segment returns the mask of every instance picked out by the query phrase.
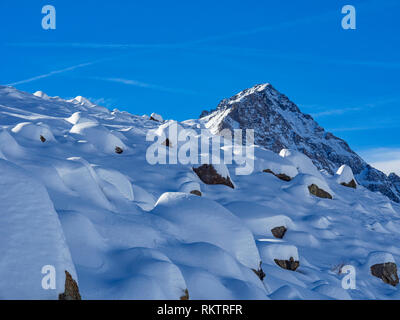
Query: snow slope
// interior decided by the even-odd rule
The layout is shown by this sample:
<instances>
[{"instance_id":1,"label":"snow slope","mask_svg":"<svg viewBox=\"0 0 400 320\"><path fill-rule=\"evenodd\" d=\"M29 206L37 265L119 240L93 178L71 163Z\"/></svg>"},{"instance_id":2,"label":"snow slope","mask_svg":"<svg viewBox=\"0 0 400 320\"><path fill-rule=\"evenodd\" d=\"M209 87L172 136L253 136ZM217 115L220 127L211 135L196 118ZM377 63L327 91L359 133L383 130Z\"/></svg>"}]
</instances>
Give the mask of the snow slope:
<instances>
[{"instance_id":1,"label":"snow slope","mask_svg":"<svg viewBox=\"0 0 400 320\"><path fill-rule=\"evenodd\" d=\"M41 94L33 95L8 87L0 87L0 257L0 274L4 275L0 284L0 299L56 299L64 287L64 270L68 270L77 281L83 299L181 299L187 289L191 299L399 299L398 290L370 274L371 263L400 262L400 206L381 194L372 192L360 185L355 189L338 184L338 177L348 180L351 172L345 168L337 175L321 173L307 157L295 150L286 150L280 155L257 145L253 158L255 171L249 175L236 175L238 163L228 164L221 172L228 175L234 183L235 189L222 185L206 185L194 173L190 164L149 164L145 154L152 142L145 139L148 131L162 133L172 122L161 122L115 110L111 112L81 97L68 101ZM57 272L57 289L44 290L41 285L43 265L53 265ZM350 264L357 270L355 291L342 289L341 267ZM180 128L191 128L198 135L214 136L199 120L189 120L178 124ZM297 259L301 266L295 271L280 268L274 259ZM332 195L333 199L324 199L311 195L307 187L314 183ZM271 229L282 226L288 229L282 239L274 238ZM266 169L291 177L292 181L285 181L272 174L266 173ZM260 263L266 277L261 281L252 269L258 270ZM123 153L114 153L116 145L123 148ZM190 194L192 190L201 191L202 197ZM164 147L167 153L176 146Z\"/></svg>"}]
</instances>

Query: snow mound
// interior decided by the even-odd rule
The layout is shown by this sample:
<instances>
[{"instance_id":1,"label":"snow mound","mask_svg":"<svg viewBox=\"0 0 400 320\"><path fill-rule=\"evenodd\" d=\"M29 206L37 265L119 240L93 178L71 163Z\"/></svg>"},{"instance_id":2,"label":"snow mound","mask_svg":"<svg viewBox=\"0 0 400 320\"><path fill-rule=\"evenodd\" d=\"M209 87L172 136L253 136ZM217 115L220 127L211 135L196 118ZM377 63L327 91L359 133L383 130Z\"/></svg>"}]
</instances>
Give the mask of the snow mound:
<instances>
[{"instance_id":1,"label":"snow mound","mask_svg":"<svg viewBox=\"0 0 400 320\"><path fill-rule=\"evenodd\" d=\"M150 118L155 120L159 122L163 122L164 121L162 116L156 113L152 113L150 116Z\"/></svg>"},{"instance_id":2,"label":"snow mound","mask_svg":"<svg viewBox=\"0 0 400 320\"><path fill-rule=\"evenodd\" d=\"M4 244L1 249L0 272L3 276L0 287L0 297L10 299L58 299L58 294L64 292L65 274L66 269L76 281L77 276L59 219L46 190L42 185L34 180L21 169L6 161L0 160L0 212L0 243ZM44 290L41 284L44 276L42 268L49 265L54 267L56 272L56 290Z\"/></svg>"},{"instance_id":3,"label":"snow mound","mask_svg":"<svg viewBox=\"0 0 400 320\"><path fill-rule=\"evenodd\" d=\"M121 250L113 252L109 260L109 264L106 268L114 270L110 273L115 275L112 282L113 284L109 296L110 299L135 299L148 300L152 299L161 300L179 300L184 293L187 286L180 270L166 255L159 251L154 249L137 247L125 250ZM120 268L121 264L125 266L123 269Z\"/></svg>"},{"instance_id":4,"label":"snow mound","mask_svg":"<svg viewBox=\"0 0 400 320\"><path fill-rule=\"evenodd\" d=\"M293 245L285 244L271 244L261 243L259 246L260 253L263 263L275 264L274 260L290 260L291 256L295 261L299 261L299 256L297 247Z\"/></svg>"},{"instance_id":5,"label":"snow mound","mask_svg":"<svg viewBox=\"0 0 400 320\"><path fill-rule=\"evenodd\" d=\"M314 176L318 178L323 179L321 174L314 164L313 164L312 160L302 153L298 151L286 149L282 149L279 155L283 158L287 159L289 161L297 168L300 173L307 174Z\"/></svg>"},{"instance_id":6,"label":"snow mound","mask_svg":"<svg viewBox=\"0 0 400 320\"><path fill-rule=\"evenodd\" d=\"M298 173L296 166L290 161L284 157L280 156L273 152L258 146L255 146L254 151L255 156L254 169L259 172L265 170L270 170L274 172L272 173L279 174L284 174L290 177L290 178L294 178Z\"/></svg>"},{"instance_id":7,"label":"snow mound","mask_svg":"<svg viewBox=\"0 0 400 320\"><path fill-rule=\"evenodd\" d=\"M287 186L283 186L282 189L292 194L292 195L300 197L299 199L303 199L308 196L310 196L309 186L315 185L319 188L328 193L333 197L335 197L335 194L329 186L325 179L321 177L321 178L314 176L306 174L300 174L294 178Z\"/></svg>"},{"instance_id":8,"label":"snow mound","mask_svg":"<svg viewBox=\"0 0 400 320\"><path fill-rule=\"evenodd\" d=\"M132 201L134 200L134 196L133 189L131 183L126 176L119 172L119 171L102 168L98 167L94 169L96 170L95 171L100 178L114 186L127 200Z\"/></svg>"},{"instance_id":9,"label":"snow mound","mask_svg":"<svg viewBox=\"0 0 400 320\"><path fill-rule=\"evenodd\" d=\"M67 101L90 109L92 109L91 110L103 113L107 113L111 112L106 108L101 106L99 106L93 103L88 99L82 96L78 96L73 99Z\"/></svg>"},{"instance_id":10,"label":"snow mound","mask_svg":"<svg viewBox=\"0 0 400 320\"><path fill-rule=\"evenodd\" d=\"M42 91L36 91L33 95L40 98L48 100L49 99L51 98L48 95Z\"/></svg>"},{"instance_id":11,"label":"snow mound","mask_svg":"<svg viewBox=\"0 0 400 320\"><path fill-rule=\"evenodd\" d=\"M336 175L336 181L340 184L344 183L348 184L349 183L353 180L356 181L353 174L352 170L349 166L345 165L343 165L337 170Z\"/></svg>"},{"instance_id":12,"label":"snow mound","mask_svg":"<svg viewBox=\"0 0 400 320\"><path fill-rule=\"evenodd\" d=\"M2 155L2 158L6 159L8 157L22 157L24 153L24 151L20 145L17 142L9 133L6 129L3 129L0 133L0 151Z\"/></svg>"},{"instance_id":13,"label":"snow mound","mask_svg":"<svg viewBox=\"0 0 400 320\"><path fill-rule=\"evenodd\" d=\"M100 151L106 153L115 153L115 148L118 147L122 148L125 151L127 148L125 144L115 135L106 128L96 123L90 122L86 122L82 123L76 124L71 128L70 133L75 134L86 140L91 143Z\"/></svg>"},{"instance_id":14,"label":"snow mound","mask_svg":"<svg viewBox=\"0 0 400 320\"><path fill-rule=\"evenodd\" d=\"M235 256L241 263L251 268L258 269L260 258L254 240L252 233L229 211L217 203L213 201L192 195L180 193L164 193L157 202L155 207L152 213L164 218L173 223L175 226L168 231L178 238L190 242L204 242L213 244L221 248Z\"/></svg>"},{"instance_id":15,"label":"snow mound","mask_svg":"<svg viewBox=\"0 0 400 320\"><path fill-rule=\"evenodd\" d=\"M68 158L69 161L64 161L64 162L55 164L55 167L64 184L69 188L76 193L76 195L96 206L111 210L113 209L111 205L100 187L100 179L88 162L81 158L77 157Z\"/></svg>"},{"instance_id":16,"label":"snow mound","mask_svg":"<svg viewBox=\"0 0 400 320\"><path fill-rule=\"evenodd\" d=\"M49 128L49 127L43 124L36 124L29 122L24 122L16 125L12 130L12 132L18 136L23 138L40 142L41 137L44 137L46 141L55 141L55 138L52 132Z\"/></svg>"},{"instance_id":17,"label":"snow mound","mask_svg":"<svg viewBox=\"0 0 400 320\"><path fill-rule=\"evenodd\" d=\"M376 264L381 264L390 262L395 263L395 261L393 255L390 253L382 251L374 251L376 252L371 252L368 256L367 260L367 264L368 266L372 266Z\"/></svg>"},{"instance_id":18,"label":"snow mound","mask_svg":"<svg viewBox=\"0 0 400 320\"><path fill-rule=\"evenodd\" d=\"M93 118L85 117L83 117L81 112L74 112L70 117L65 119L68 122L74 125L89 122L94 123L98 123L98 121Z\"/></svg>"}]
</instances>

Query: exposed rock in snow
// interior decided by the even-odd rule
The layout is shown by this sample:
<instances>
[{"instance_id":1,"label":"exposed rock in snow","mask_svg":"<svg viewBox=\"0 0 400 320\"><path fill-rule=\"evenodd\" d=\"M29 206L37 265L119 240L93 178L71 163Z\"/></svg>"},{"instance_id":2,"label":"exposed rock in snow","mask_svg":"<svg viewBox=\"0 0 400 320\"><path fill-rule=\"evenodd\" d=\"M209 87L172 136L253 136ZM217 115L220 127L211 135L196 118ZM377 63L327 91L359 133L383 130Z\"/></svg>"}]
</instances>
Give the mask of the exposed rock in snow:
<instances>
[{"instance_id":1,"label":"exposed rock in snow","mask_svg":"<svg viewBox=\"0 0 400 320\"><path fill-rule=\"evenodd\" d=\"M53 134L50 129L46 125L42 124L36 124L28 122L23 122L25 123L20 123L15 126L12 130L13 133L20 137L31 140L44 142L46 141L55 141ZM41 137L43 137L44 141L43 140Z\"/></svg>"},{"instance_id":2,"label":"exposed rock in snow","mask_svg":"<svg viewBox=\"0 0 400 320\"><path fill-rule=\"evenodd\" d=\"M307 174L314 176L318 178L322 179L322 175L321 174L310 159L304 154L300 152L294 150L282 149L279 154L282 157L290 161L297 169L300 173Z\"/></svg>"},{"instance_id":3,"label":"exposed rock in snow","mask_svg":"<svg viewBox=\"0 0 400 320\"><path fill-rule=\"evenodd\" d=\"M399 282L399 278L397 272L397 266L395 263L391 262L385 262L387 263L377 264L371 266L371 274L376 277L380 278L384 282L393 286L397 286Z\"/></svg>"},{"instance_id":4,"label":"exposed rock in snow","mask_svg":"<svg viewBox=\"0 0 400 320\"><path fill-rule=\"evenodd\" d=\"M295 246L282 244L269 244L261 247L260 253L263 260L263 262L272 261L279 266L284 269L295 271L299 266L299 260L297 248Z\"/></svg>"},{"instance_id":5,"label":"exposed rock in snow","mask_svg":"<svg viewBox=\"0 0 400 320\"><path fill-rule=\"evenodd\" d=\"M280 226L276 227L275 226L272 230L271 228L271 232L275 238L277 238L282 239L284 236L287 230L288 229L284 226Z\"/></svg>"},{"instance_id":6,"label":"exposed rock in snow","mask_svg":"<svg viewBox=\"0 0 400 320\"><path fill-rule=\"evenodd\" d=\"M150 117L150 120L159 121L157 122L162 122L164 121L162 116L158 114L154 113L152 113Z\"/></svg>"},{"instance_id":7,"label":"exposed rock in snow","mask_svg":"<svg viewBox=\"0 0 400 320\"><path fill-rule=\"evenodd\" d=\"M399 278L397 272L397 266L391 253L383 252L372 252L368 258L368 265L370 265L371 274L376 277L380 278L384 282L393 286L397 286L399 282Z\"/></svg>"},{"instance_id":8,"label":"exposed rock in snow","mask_svg":"<svg viewBox=\"0 0 400 320\"><path fill-rule=\"evenodd\" d=\"M282 268L285 269L289 270L294 271L298 268L300 264L299 261L293 259L295 258L291 257L287 260L274 259L275 263Z\"/></svg>"},{"instance_id":9,"label":"exposed rock in snow","mask_svg":"<svg viewBox=\"0 0 400 320\"><path fill-rule=\"evenodd\" d=\"M273 171L269 169L265 169L264 171L263 169L263 172L272 174L278 178L284 181L291 181L292 179L292 177L286 176L288 175L282 173L278 174L274 173Z\"/></svg>"},{"instance_id":10,"label":"exposed rock in snow","mask_svg":"<svg viewBox=\"0 0 400 320\"><path fill-rule=\"evenodd\" d=\"M200 191L196 190L194 190L190 191L191 194L199 196L202 196L202 193Z\"/></svg>"},{"instance_id":11,"label":"exposed rock in snow","mask_svg":"<svg viewBox=\"0 0 400 320\"><path fill-rule=\"evenodd\" d=\"M342 165L338 170L336 173L336 181L340 184L344 186L356 189L357 188L357 184L354 177L353 173L350 167L346 165Z\"/></svg>"},{"instance_id":12,"label":"exposed rock in snow","mask_svg":"<svg viewBox=\"0 0 400 320\"><path fill-rule=\"evenodd\" d=\"M123 152L123 149L118 146L116 146L115 149L115 153L120 154L124 153Z\"/></svg>"},{"instance_id":13,"label":"exposed rock in snow","mask_svg":"<svg viewBox=\"0 0 400 320\"><path fill-rule=\"evenodd\" d=\"M76 124L71 128L70 133L75 134L80 136L84 139L93 144L99 151L107 153L113 153L117 151L116 147L117 147L123 150L127 149L126 145L116 135L111 132L106 128L96 123L90 122L85 122Z\"/></svg>"},{"instance_id":14,"label":"exposed rock in snow","mask_svg":"<svg viewBox=\"0 0 400 320\"><path fill-rule=\"evenodd\" d=\"M308 188L311 194L316 196L320 198L332 199L332 195L327 192L324 190L320 188L316 185L314 184L312 184L308 186Z\"/></svg>"},{"instance_id":15,"label":"exposed rock in snow","mask_svg":"<svg viewBox=\"0 0 400 320\"><path fill-rule=\"evenodd\" d=\"M357 178L358 182L372 191L379 191L394 201L400 202L400 192L396 190L386 175L370 166L348 146L346 142L323 129L310 115L303 114L295 104L269 84L261 84L245 90L228 99L222 100L214 111L202 113L201 120L215 135L226 129L255 129L255 143L266 148L278 153L284 148L299 151L309 157L319 170L326 169L332 176L338 167L344 164L350 166ZM272 168L263 168L270 169L275 172Z\"/></svg>"},{"instance_id":16,"label":"exposed rock in snow","mask_svg":"<svg viewBox=\"0 0 400 320\"><path fill-rule=\"evenodd\" d=\"M59 300L81 300L81 296L79 292L79 288L77 282L74 280L69 272L65 270L66 279L65 280L65 292L59 295Z\"/></svg>"},{"instance_id":17,"label":"exposed rock in snow","mask_svg":"<svg viewBox=\"0 0 400 320\"><path fill-rule=\"evenodd\" d=\"M204 183L214 185L220 184L228 186L234 189L234 186L227 171L226 167L222 164L218 165L208 164L204 164L198 167L193 167L193 170Z\"/></svg>"}]
</instances>

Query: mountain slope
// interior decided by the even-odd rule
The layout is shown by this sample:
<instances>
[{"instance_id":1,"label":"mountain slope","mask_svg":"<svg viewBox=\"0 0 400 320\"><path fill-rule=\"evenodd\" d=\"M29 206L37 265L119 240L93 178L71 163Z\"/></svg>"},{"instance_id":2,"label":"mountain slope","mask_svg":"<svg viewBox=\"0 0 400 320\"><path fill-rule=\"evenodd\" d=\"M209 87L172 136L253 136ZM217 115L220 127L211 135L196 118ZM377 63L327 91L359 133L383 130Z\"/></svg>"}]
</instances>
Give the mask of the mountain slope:
<instances>
[{"instance_id":1,"label":"mountain slope","mask_svg":"<svg viewBox=\"0 0 400 320\"><path fill-rule=\"evenodd\" d=\"M351 167L359 183L373 191L379 191L395 202L400 202L400 194L385 174L367 164L363 159L352 150L345 141L326 131L315 122L311 116L301 112L299 108L284 95L280 93L268 83L247 89L228 99L222 100L214 111L202 113L201 119L214 134L218 134L224 129L255 129L255 143L278 153L284 148L297 150L307 155L320 170L324 169L332 175L341 165L345 164Z\"/></svg>"},{"instance_id":2,"label":"mountain slope","mask_svg":"<svg viewBox=\"0 0 400 320\"><path fill-rule=\"evenodd\" d=\"M398 286L390 285L371 273L371 266L400 262L400 205L359 185L355 189L341 184L354 178L350 168L344 167L334 176L321 173L307 156L293 150L285 150L279 155L260 146L254 146L254 171L248 175L236 175L240 163L216 166L215 171L231 181L233 188L223 184L206 184L195 174L192 163L151 164L146 156L153 142L146 139L148 133L162 134L175 125L181 130L190 128L197 138L214 137L201 120L173 121L153 121L147 116L138 116L116 110L111 111L80 98L67 101L41 93L36 96L8 87L0 87L0 196L0 257L0 271L7 281L0 281L0 299L41 298L56 299L58 293L63 292L64 272L68 271L77 282L82 299L178 299L182 298L199 299L400 299ZM53 265L56 270L56 290L47 291L40 287L43 264ZM345 265L352 265L356 271L356 290L345 290L342 285ZM170 145L161 144L160 154L170 154L181 148L185 142L176 141L169 135ZM330 198L317 198L318 188L330 194Z\"/></svg>"}]
</instances>

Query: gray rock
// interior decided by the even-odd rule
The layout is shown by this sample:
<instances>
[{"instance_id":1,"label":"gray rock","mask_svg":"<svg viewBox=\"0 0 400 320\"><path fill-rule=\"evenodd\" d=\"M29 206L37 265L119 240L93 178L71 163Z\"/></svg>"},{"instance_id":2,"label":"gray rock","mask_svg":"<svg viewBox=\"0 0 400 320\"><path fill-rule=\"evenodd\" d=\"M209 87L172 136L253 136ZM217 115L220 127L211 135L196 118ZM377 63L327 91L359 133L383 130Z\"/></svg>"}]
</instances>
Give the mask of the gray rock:
<instances>
[{"instance_id":1,"label":"gray rock","mask_svg":"<svg viewBox=\"0 0 400 320\"><path fill-rule=\"evenodd\" d=\"M317 186L318 185L313 184L309 186L308 185L309 192L313 195L320 198L330 199L334 199L333 198L329 193L322 189Z\"/></svg>"},{"instance_id":2,"label":"gray rock","mask_svg":"<svg viewBox=\"0 0 400 320\"><path fill-rule=\"evenodd\" d=\"M295 261L293 257L289 257L291 258L288 260L284 260L274 259L275 263L282 268L288 270L294 271L298 268L300 264L299 261Z\"/></svg>"},{"instance_id":3,"label":"gray rock","mask_svg":"<svg viewBox=\"0 0 400 320\"><path fill-rule=\"evenodd\" d=\"M72 277L70 273L69 272L65 270L66 277L65 284L65 289L64 293L60 294L59 295L59 300L82 300L77 283Z\"/></svg>"},{"instance_id":4,"label":"gray rock","mask_svg":"<svg viewBox=\"0 0 400 320\"><path fill-rule=\"evenodd\" d=\"M272 229L271 228L271 232L275 238L277 238L282 239L284 236L287 230L288 229L284 226L280 226L276 227Z\"/></svg>"},{"instance_id":5,"label":"gray rock","mask_svg":"<svg viewBox=\"0 0 400 320\"><path fill-rule=\"evenodd\" d=\"M395 263L391 262L386 262L388 263L376 264L370 267L372 275L381 279L385 283L395 286L399 283L399 278L397 272L397 267Z\"/></svg>"},{"instance_id":6,"label":"gray rock","mask_svg":"<svg viewBox=\"0 0 400 320\"><path fill-rule=\"evenodd\" d=\"M217 173L215 169L212 164L203 164L203 165L197 168L193 168L193 170L198 176L201 180L203 182L207 184L214 185L220 184L228 186L234 189L234 187L229 177L223 177Z\"/></svg>"},{"instance_id":7,"label":"gray rock","mask_svg":"<svg viewBox=\"0 0 400 320\"><path fill-rule=\"evenodd\" d=\"M278 174L275 174L272 170L268 169L264 169L266 170L263 170L263 172L272 174L278 178L284 181L288 181L287 182L292 180L292 178L288 176L287 175L282 173Z\"/></svg>"},{"instance_id":8,"label":"gray rock","mask_svg":"<svg viewBox=\"0 0 400 320\"><path fill-rule=\"evenodd\" d=\"M197 190L193 190L189 192L192 194L198 196L202 196L202 193L199 191Z\"/></svg>"}]
</instances>

